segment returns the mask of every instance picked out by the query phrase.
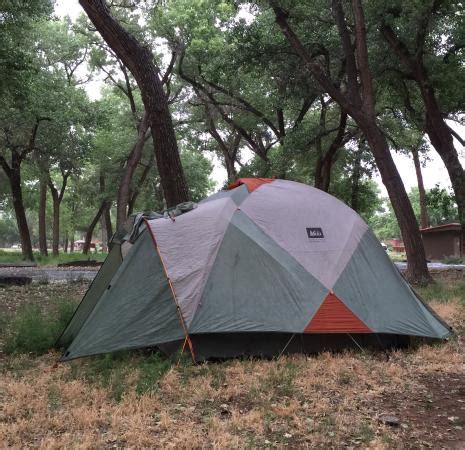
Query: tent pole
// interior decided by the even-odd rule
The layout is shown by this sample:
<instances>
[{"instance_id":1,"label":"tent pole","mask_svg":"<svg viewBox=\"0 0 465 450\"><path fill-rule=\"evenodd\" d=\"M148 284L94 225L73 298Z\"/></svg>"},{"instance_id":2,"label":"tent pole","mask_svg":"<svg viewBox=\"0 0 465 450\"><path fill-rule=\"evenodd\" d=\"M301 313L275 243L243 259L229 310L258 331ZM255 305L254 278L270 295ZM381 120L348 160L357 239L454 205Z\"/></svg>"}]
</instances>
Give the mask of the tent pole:
<instances>
[{"instance_id":1,"label":"tent pole","mask_svg":"<svg viewBox=\"0 0 465 450\"><path fill-rule=\"evenodd\" d=\"M195 355L192 343L190 338L188 332L177 298L173 285L169 276L155 237L147 219L144 218L145 223L148 230L152 238L152 241L159 256L160 260L162 266L172 294L178 316L185 335L185 340L189 347L193 362L196 363Z\"/></svg>"}]
</instances>

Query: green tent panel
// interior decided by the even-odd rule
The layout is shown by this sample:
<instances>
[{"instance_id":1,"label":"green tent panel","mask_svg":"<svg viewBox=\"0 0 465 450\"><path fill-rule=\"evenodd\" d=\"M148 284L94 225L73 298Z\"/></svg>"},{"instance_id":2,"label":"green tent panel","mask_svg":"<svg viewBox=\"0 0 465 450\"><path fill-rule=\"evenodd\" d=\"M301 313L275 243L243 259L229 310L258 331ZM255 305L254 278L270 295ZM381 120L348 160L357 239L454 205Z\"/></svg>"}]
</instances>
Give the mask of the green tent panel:
<instances>
[{"instance_id":1,"label":"green tent panel","mask_svg":"<svg viewBox=\"0 0 465 450\"><path fill-rule=\"evenodd\" d=\"M158 254L147 229L141 234L116 272L112 280L65 353L63 359L73 359L81 356L104 353L120 350L154 346L164 342L182 339L184 334L172 293L165 274Z\"/></svg>"},{"instance_id":2,"label":"green tent panel","mask_svg":"<svg viewBox=\"0 0 465 450\"><path fill-rule=\"evenodd\" d=\"M122 262L120 245L116 244L112 248L98 273L92 282L89 288L73 316L70 322L58 340L57 345L64 347L69 345L74 339L99 300L107 288Z\"/></svg>"}]
</instances>

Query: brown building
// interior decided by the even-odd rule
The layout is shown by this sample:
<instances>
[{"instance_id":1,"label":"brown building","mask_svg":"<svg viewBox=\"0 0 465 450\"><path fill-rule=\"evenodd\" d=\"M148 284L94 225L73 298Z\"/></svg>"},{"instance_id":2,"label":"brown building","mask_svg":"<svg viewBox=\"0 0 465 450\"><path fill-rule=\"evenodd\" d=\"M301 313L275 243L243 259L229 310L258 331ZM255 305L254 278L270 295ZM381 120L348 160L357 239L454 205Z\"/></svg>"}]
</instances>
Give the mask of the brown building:
<instances>
[{"instance_id":1,"label":"brown building","mask_svg":"<svg viewBox=\"0 0 465 450\"><path fill-rule=\"evenodd\" d=\"M426 254L428 260L441 260L447 257L455 257L460 258L465 256L463 250L464 245L463 238L461 231L461 227L459 223L452 223L443 225L429 227L420 230L422 235Z\"/></svg>"}]
</instances>

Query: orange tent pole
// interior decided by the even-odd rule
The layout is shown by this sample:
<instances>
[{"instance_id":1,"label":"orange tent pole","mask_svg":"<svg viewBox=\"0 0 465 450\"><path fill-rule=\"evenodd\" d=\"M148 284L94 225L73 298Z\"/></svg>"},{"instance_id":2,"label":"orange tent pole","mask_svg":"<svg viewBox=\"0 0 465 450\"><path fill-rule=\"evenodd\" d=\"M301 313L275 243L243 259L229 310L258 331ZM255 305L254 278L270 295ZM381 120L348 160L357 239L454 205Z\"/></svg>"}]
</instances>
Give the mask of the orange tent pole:
<instances>
[{"instance_id":1,"label":"orange tent pole","mask_svg":"<svg viewBox=\"0 0 465 450\"><path fill-rule=\"evenodd\" d=\"M172 282L170 278L165 264L161 254L156 240L153 232L149 224L147 219L144 219L147 229L148 229L152 239L152 241L158 254L167 280L171 291L181 325L185 334L185 341L183 347L184 351L186 341L188 345L194 363L196 363L195 355L192 343L190 338L188 332L177 298Z\"/></svg>"}]
</instances>

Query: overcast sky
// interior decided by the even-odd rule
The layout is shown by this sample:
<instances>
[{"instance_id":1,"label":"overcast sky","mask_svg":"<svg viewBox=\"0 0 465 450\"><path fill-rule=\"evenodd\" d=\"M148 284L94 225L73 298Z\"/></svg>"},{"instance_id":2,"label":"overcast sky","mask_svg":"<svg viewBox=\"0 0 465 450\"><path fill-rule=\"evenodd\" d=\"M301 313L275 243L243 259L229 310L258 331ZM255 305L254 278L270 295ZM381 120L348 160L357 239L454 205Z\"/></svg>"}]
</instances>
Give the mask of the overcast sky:
<instances>
[{"instance_id":1,"label":"overcast sky","mask_svg":"<svg viewBox=\"0 0 465 450\"><path fill-rule=\"evenodd\" d=\"M438 183L444 187L450 187L450 181L446 170L440 158L433 149L429 154L431 160L423 170L423 176L426 189L434 187ZM393 152L394 159L407 191L416 185L416 177L412 158ZM55 7L55 11L58 16L63 17L67 15L74 19L83 12L77 0L56 0ZM226 172L216 159L214 162L214 168L212 176L217 183L219 188L223 184L226 178ZM96 82L88 84L87 89L90 98L98 98L101 86L101 82ZM465 127L450 121L450 124L460 135L465 136ZM465 150L455 141L456 146L459 152L462 165L465 165ZM384 195L387 195L384 187L378 174L375 179Z\"/></svg>"}]
</instances>

